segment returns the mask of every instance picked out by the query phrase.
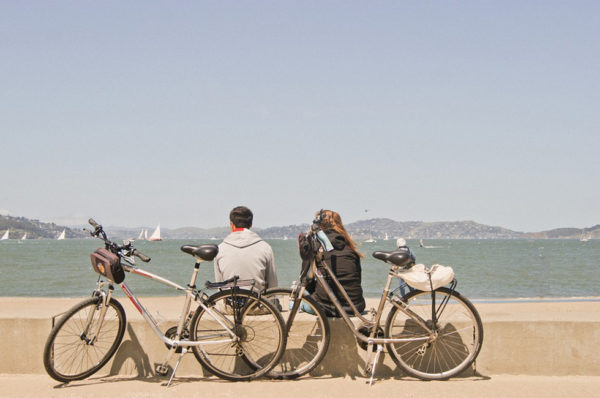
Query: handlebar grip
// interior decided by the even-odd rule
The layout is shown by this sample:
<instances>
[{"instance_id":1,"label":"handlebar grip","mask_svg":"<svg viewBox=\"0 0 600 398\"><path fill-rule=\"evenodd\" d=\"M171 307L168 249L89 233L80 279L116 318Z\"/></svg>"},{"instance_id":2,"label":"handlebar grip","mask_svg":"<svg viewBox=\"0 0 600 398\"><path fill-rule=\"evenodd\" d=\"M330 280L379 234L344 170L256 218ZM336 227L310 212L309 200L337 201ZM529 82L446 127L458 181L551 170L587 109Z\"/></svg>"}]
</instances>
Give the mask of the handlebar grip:
<instances>
[{"instance_id":1,"label":"handlebar grip","mask_svg":"<svg viewBox=\"0 0 600 398\"><path fill-rule=\"evenodd\" d=\"M91 217L88 221L88 223L94 227L95 228L96 228L100 225L93 219Z\"/></svg>"},{"instance_id":2,"label":"handlebar grip","mask_svg":"<svg viewBox=\"0 0 600 398\"><path fill-rule=\"evenodd\" d=\"M148 257L137 250L134 250L133 254L137 257L141 259L144 262L148 262L152 259L149 257Z\"/></svg>"}]
</instances>

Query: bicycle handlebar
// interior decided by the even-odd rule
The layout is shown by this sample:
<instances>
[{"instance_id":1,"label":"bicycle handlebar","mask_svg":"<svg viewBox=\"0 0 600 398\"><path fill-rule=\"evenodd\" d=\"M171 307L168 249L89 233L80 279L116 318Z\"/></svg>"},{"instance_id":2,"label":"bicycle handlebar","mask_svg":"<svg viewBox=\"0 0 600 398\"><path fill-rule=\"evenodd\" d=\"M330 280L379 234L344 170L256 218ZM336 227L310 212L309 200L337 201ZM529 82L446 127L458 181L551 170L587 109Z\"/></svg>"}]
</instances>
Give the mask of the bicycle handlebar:
<instances>
[{"instance_id":1,"label":"bicycle handlebar","mask_svg":"<svg viewBox=\"0 0 600 398\"><path fill-rule=\"evenodd\" d=\"M133 249L133 250L132 254L137 257L141 259L144 262L149 262L151 259L152 258L148 257L140 252L136 249Z\"/></svg>"},{"instance_id":2,"label":"bicycle handlebar","mask_svg":"<svg viewBox=\"0 0 600 398\"><path fill-rule=\"evenodd\" d=\"M126 242L124 245L120 245L108 239L103 229L102 225L98 224L94 219L90 218L87 222L94 227L94 231L89 231L91 236L96 237L104 241L107 249L116 254L123 256L123 255L128 256L132 255L137 257L144 262L148 262L151 261L151 258L138 251L137 249L133 248L130 241Z\"/></svg>"}]
</instances>

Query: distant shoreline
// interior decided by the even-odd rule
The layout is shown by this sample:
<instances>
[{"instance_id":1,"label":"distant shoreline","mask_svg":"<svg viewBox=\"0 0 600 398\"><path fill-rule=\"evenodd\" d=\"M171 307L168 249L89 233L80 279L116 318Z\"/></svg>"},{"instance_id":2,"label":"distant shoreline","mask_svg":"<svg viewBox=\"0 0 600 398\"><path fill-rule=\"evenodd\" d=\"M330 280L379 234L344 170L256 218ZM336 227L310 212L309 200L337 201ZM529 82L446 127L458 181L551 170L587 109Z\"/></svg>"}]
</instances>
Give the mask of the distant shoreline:
<instances>
[{"instance_id":1,"label":"distant shoreline","mask_svg":"<svg viewBox=\"0 0 600 398\"><path fill-rule=\"evenodd\" d=\"M572 228L566 227L534 232L521 232L498 226L487 225L468 220L427 222L421 221L397 221L387 218L374 218L347 223L346 228L354 240L361 241L369 239L383 240L388 237L392 240L398 237L429 240L444 239L585 239L600 239L600 224L583 228ZM56 238L61 231L65 229L67 238L82 238L89 235L82 230L83 225L67 227L25 218L2 215L0 219L0 234L10 230L11 236L21 236L27 232L31 238L40 237L50 239ZM194 227L161 228L162 239L203 239L222 240L229 232L229 228L225 226L208 228ZM265 239L287 239L294 240L297 235L308 230L310 224L295 224L297 225L263 227L255 226L254 230ZM140 236L140 232L151 227L135 227L105 226L110 237L122 239L130 239Z\"/></svg>"}]
</instances>

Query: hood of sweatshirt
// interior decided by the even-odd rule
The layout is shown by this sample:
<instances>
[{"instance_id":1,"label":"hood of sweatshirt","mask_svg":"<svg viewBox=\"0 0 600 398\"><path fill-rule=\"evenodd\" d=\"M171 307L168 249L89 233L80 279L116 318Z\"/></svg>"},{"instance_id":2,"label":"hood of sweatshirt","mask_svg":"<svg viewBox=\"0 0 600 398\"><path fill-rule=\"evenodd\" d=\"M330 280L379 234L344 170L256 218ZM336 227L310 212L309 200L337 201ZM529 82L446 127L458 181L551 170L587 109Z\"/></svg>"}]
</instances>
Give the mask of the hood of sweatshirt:
<instances>
[{"instance_id":1,"label":"hood of sweatshirt","mask_svg":"<svg viewBox=\"0 0 600 398\"><path fill-rule=\"evenodd\" d=\"M262 239L259 235L252 231L245 228L243 231L232 232L225 238L223 242L229 245L233 246L237 248L242 248L250 246L262 241Z\"/></svg>"}]
</instances>

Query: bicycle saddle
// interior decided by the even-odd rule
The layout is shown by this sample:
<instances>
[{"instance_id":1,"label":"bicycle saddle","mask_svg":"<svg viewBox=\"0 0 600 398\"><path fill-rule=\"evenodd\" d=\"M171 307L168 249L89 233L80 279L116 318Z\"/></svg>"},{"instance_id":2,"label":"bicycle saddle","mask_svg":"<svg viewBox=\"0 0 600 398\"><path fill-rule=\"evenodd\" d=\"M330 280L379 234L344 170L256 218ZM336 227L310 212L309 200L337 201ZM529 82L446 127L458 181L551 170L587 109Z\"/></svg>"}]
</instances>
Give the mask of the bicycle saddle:
<instances>
[{"instance_id":1,"label":"bicycle saddle","mask_svg":"<svg viewBox=\"0 0 600 398\"><path fill-rule=\"evenodd\" d=\"M372 253L373 257L382 261L396 265L402 267L407 267L413 265L415 260L414 256L408 251L404 250L394 250L396 251L386 252L377 251Z\"/></svg>"},{"instance_id":2,"label":"bicycle saddle","mask_svg":"<svg viewBox=\"0 0 600 398\"><path fill-rule=\"evenodd\" d=\"M181 251L182 251L195 257L205 261L211 261L215 258L218 253L218 246L211 244L206 244L198 246L185 245L181 247Z\"/></svg>"}]
</instances>

